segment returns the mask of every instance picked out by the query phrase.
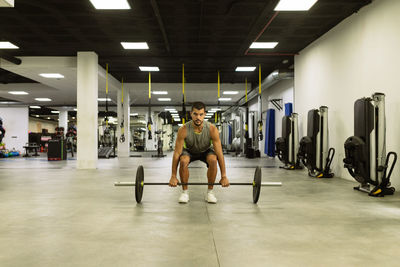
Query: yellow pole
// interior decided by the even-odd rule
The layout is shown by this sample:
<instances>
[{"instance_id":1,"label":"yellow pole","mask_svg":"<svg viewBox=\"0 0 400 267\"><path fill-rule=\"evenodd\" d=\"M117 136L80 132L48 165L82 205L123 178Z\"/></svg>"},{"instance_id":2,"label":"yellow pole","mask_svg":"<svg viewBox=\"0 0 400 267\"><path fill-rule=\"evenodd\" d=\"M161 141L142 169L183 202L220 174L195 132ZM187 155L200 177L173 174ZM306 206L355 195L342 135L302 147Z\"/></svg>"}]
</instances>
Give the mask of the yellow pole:
<instances>
[{"instance_id":1,"label":"yellow pole","mask_svg":"<svg viewBox=\"0 0 400 267\"><path fill-rule=\"evenodd\" d=\"M218 71L218 98L220 98L220 71Z\"/></svg>"},{"instance_id":2,"label":"yellow pole","mask_svg":"<svg viewBox=\"0 0 400 267\"><path fill-rule=\"evenodd\" d=\"M151 99L151 72L149 72L149 99Z\"/></svg>"},{"instance_id":3,"label":"yellow pole","mask_svg":"<svg viewBox=\"0 0 400 267\"><path fill-rule=\"evenodd\" d=\"M261 64L259 64L259 93L261 96Z\"/></svg>"},{"instance_id":4,"label":"yellow pole","mask_svg":"<svg viewBox=\"0 0 400 267\"><path fill-rule=\"evenodd\" d=\"M245 79L245 101L247 102L248 101L247 86L247 76Z\"/></svg>"}]
</instances>

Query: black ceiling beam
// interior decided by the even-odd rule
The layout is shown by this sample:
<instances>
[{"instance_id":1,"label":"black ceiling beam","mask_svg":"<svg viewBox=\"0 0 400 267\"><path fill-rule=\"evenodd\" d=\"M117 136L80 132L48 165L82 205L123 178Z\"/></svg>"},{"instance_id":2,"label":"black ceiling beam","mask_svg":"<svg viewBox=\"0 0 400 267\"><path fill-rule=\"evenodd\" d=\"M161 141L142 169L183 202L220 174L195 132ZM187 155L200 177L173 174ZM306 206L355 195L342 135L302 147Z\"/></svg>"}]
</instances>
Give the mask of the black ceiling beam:
<instances>
[{"instance_id":1,"label":"black ceiling beam","mask_svg":"<svg viewBox=\"0 0 400 267\"><path fill-rule=\"evenodd\" d=\"M0 53L0 57L14 64L19 65L22 63L22 60L13 56L9 55L7 52L1 51Z\"/></svg>"},{"instance_id":2,"label":"black ceiling beam","mask_svg":"<svg viewBox=\"0 0 400 267\"><path fill-rule=\"evenodd\" d=\"M164 40L166 48L166 51L167 49L168 53L171 53L170 48L169 42L168 39L164 25L163 21L162 20L161 15L159 11L158 5L156 1L157 0L151 0L151 4L156 17L162 33Z\"/></svg>"}]
</instances>

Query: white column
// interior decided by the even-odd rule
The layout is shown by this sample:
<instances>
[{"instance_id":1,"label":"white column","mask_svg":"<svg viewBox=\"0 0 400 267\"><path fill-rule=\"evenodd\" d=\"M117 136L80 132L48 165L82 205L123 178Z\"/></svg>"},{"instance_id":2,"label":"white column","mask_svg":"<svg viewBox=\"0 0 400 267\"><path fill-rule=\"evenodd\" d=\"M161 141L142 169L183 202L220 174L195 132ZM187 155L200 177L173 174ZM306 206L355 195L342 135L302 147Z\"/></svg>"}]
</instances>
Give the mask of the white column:
<instances>
[{"instance_id":1,"label":"white column","mask_svg":"<svg viewBox=\"0 0 400 267\"><path fill-rule=\"evenodd\" d=\"M68 110L60 110L59 117L59 122L58 126L64 128L64 138L66 134L68 129Z\"/></svg>"},{"instance_id":2,"label":"white column","mask_svg":"<svg viewBox=\"0 0 400 267\"><path fill-rule=\"evenodd\" d=\"M98 104L97 100L98 96L98 57L96 53L92 52L78 52L77 55L77 131L77 169L93 169L97 168L98 154L97 146L98 138L97 134L98 122Z\"/></svg>"},{"instance_id":3,"label":"white column","mask_svg":"<svg viewBox=\"0 0 400 267\"><path fill-rule=\"evenodd\" d=\"M122 92L121 88L118 92L118 103L117 107L118 107L117 111L118 115L118 124L117 128L118 144L117 146L118 150L118 158L125 158L130 156L130 119L130 105L129 107L130 99L129 90L124 88L123 97L123 106L122 103ZM122 134L121 123L123 120L124 131L124 135L125 139L122 143L121 136Z\"/></svg>"}]
</instances>

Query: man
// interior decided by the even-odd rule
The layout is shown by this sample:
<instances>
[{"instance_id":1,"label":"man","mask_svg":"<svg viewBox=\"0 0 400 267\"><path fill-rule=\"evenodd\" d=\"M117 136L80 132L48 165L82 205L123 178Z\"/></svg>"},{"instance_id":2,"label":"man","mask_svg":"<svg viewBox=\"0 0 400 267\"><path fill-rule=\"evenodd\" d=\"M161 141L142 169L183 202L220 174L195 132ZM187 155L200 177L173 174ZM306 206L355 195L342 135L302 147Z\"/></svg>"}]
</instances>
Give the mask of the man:
<instances>
[{"instance_id":1,"label":"man","mask_svg":"<svg viewBox=\"0 0 400 267\"><path fill-rule=\"evenodd\" d=\"M182 183L187 183L189 179L189 172L188 167L190 162L200 160L207 164L208 169L207 173L208 183L214 183L217 175L217 161L221 171L221 180L218 182L224 187L229 186L229 181L226 175L225 165L219 133L218 129L212 124L204 120L206 109L205 104L201 102L195 102L192 106L191 114L192 120L185 124L179 129L172 161L172 174L169 182L169 186L176 187L178 182L177 173L178 161L179 163L179 173ZM189 201L188 186L184 184L183 190L179 198L179 203L186 203ZM209 203L216 203L217 199L213 191L213 185L209 185L206 200Z\"/></svg>"}]
</instances>

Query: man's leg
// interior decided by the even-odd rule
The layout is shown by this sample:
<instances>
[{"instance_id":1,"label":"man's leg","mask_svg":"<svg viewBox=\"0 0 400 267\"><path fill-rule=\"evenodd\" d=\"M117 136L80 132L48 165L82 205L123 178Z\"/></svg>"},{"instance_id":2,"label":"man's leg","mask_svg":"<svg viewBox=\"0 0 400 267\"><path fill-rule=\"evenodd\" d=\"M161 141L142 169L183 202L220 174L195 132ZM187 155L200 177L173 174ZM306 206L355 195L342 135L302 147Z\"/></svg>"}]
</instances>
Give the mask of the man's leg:
<instances>
[{"instance_id":1,"label":"man's leg","mask_svg":"<svg viewBox=\"0 0 400 267\"><path fill-rule=\"evenodd\" d=\"M206 158L206 160L208 164L208 169L207 173L208 183L215 183L218 168L217 167L217 156L214 154L208 154ZM208 188L209 189L213 189L213 185L209 185Z\"/></svg>"},{"instance_id":2,"label":"man's leg","mask_svg":"<svg viewBox=\"0 0 400 267\"><path fill-rule=\"evenodd\" d=\"M179 172L181 183L187 183L189 179L189 173L188 166L190 162L190 156L188 155L181 155L179 165ZM183 186L183 190L187 190L188 186L186 185Z\"/></svg>"}]
</instances>

